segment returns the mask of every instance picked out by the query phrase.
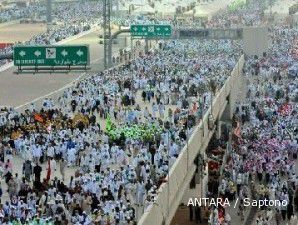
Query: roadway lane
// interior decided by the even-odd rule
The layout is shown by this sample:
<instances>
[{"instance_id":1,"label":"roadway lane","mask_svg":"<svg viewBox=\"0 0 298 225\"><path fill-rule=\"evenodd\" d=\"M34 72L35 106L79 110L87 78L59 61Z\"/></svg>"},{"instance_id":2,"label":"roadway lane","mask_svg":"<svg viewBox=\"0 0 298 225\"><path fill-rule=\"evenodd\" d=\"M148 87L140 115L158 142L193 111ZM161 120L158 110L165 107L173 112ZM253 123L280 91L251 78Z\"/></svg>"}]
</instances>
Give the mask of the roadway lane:
<instances>
[{"instance_id":1,"label":"roadway lane","mask_svg":"<svg viewBox=\"0 0 298 225\"><path fill-rule=\"evenodd\" d=\"M81 72L71 72L66 74L62 73L52 74L43 73L39 74L21 74L17 75L13 72L17 69L13 67L0 73L0 105L3 105L16 107L27 103L43 96L47 95L60 89L76 80L77 80L86 75ZM103 45L100 45L98 35L100 33L100 29L79 38L73 41L67 42L67 44L89 44L90 48L90 58L92 70L87 74L91 74L99 71L103 69L102 63L103 57ZM113 46L113 51L119 51L119 48L123 48L125 45L123 39L119 39L119 44Z\"/></svg>"},{"instance_id":2,"label":"roadway lane","mask_svg":"<svg viewBox=\"0 0 298 225\"><path fill-rule=\"evenodd\" d=\"M34 36L40 33L46 32L46 24L21 24L17 21L12 21L14 22L11 22L0 24L0 43L9 43L22 42L30 39Z\"/></svg>"}]
</instances>

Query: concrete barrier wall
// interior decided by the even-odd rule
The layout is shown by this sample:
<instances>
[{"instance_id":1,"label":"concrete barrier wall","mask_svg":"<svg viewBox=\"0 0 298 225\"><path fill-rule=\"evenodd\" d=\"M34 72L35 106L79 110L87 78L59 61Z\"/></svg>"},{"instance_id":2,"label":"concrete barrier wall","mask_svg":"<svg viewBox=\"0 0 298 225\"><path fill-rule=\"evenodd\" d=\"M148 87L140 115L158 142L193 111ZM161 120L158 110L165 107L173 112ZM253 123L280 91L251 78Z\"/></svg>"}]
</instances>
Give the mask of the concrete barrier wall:
<instances>
[{"instance_id":1,"label":"concrete barrier wall","mask_svg":"<svg viewBox=\"0 0 298 225\"><path fill-rule=\"evenodd\" d=\"M163 184L160 188L156 202L145 211L138 224L141 225L159 225L170 224L172 219L175 214L183 196L184 192L190 181L195 171L194 160L199 152L205 151L211 138L215 131L215 127L212 131L208 129L208 120L211 109L209 108L205 114L202 121L195 128L187 144L183 149L170 171L167 180L168 182ZM227 106L230 107L230 119L236 107L237 102L245 95L241 94L246 92L245 85L246 85L246 80L242 75L242 71L244 63L244 56L242 56L224 85L219 91L213 101L213 115L214 119L219 119ZM229 105L227 99L229 99Z\"/></svg>"}]
</instances>

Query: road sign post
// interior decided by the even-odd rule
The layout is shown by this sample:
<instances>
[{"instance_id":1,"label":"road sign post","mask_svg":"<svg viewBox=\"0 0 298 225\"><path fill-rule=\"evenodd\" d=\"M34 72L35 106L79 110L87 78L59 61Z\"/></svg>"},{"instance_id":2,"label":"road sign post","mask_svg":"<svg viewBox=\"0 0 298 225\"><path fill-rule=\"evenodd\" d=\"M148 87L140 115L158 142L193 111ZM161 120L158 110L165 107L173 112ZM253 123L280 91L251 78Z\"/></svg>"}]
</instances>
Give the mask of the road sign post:
<instances>
[{"instance_id":1,"label":"road sign post","mask_svg":"<svg viewBox=\"0 0 298 225\"><path fill-rule=\"evenodd\" d=\"M87 69L87 66L90 65L89 46L85 45L80 45L66 46L68 45L62 46L15 46L13 55L14 61L14 65L18 66L19 70L30 70L33 66L35 71L42 70L54 70L59 69L63 70L68 69L74 69L83 68Z\"/></svg>"},{"instance_id":2,"label":"road sign post","mask_svg":"<svg viewBox=\"0 0 298 225\"><path fill-rule=\"evenodd\" d=\"M171 25L163 25L156 24L152 25L131 25L130 30L131 36L134 37L138 37L150 39L151 38L167 38L171 37L172 33L172 29Z\"/></svg>"}]
</instances>

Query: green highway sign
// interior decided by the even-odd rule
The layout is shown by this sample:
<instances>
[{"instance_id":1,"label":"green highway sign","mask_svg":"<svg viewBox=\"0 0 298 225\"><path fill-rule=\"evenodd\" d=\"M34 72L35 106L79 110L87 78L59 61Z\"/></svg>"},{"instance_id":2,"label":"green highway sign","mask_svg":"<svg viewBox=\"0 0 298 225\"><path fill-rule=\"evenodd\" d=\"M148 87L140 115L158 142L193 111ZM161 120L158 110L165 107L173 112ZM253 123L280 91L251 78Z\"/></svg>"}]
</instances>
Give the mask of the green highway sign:
<instances>
[{"instance_id":1,"label":"green highway sign","mask_svg":"<svg viewBox=\"0 0 298 225\"><path fill-rule=\"evenodd\" d=\"M90 64L89 49L89 45L76 45L70 46L66 45L62 46L15 46L13 51L14 61L14 66L85 66Z\"/></svg>"},{"instance_id":2,"label":"green highway sign","mask_svg":"<svg viewBox=\"0 0 298 225\"><path fill-rule=\"evenodd\" d=\"M172 34L172 27L169 25L131 25L130 30L131 36L135 37L139 37L158 38L166 38L171 36Z\"/></svg>"}]
</instances>

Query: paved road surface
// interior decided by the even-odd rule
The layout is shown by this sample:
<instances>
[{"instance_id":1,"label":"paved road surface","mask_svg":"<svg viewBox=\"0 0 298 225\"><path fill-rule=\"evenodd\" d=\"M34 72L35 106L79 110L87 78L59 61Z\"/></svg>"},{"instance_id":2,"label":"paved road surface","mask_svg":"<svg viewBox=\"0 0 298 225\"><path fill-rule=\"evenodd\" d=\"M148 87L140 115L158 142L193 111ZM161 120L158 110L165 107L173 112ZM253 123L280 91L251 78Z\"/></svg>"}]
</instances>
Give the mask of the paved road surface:
<instances>
[{"instance_id":1,"label":"paved road surface","mask_svg":"<svg viewBox=\"0 0 298 225\"><path fill-rule=\"evenodd\" d=\"M21 24L17 22L19 21L15 21L11 23L8 23L0 24L0 43L14 43L20 41L25 41L40 33L42 33L46 31L46 25L44 24Z\"/></svg>"}]
</instances>

